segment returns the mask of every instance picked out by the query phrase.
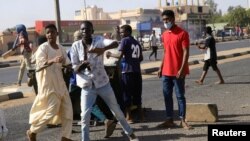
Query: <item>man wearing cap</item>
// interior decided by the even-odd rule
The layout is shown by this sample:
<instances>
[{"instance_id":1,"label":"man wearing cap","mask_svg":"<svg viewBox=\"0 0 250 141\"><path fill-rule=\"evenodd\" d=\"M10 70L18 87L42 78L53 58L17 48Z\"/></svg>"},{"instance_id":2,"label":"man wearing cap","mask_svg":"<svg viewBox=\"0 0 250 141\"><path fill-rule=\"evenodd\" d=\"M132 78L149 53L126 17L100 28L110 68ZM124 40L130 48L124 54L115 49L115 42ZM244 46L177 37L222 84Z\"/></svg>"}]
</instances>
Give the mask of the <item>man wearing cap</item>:
<instances>
[{"instance_id":1,"label":"man wearing cap","mask_svg":"<svg viewBox=\"0 0 250 141\"><path fill-rule=\"evenodd\" d=\"M28 32L27 34L26 27L23 25L21 24L16 26L17 36L17 37L14 43L12 50L16 50L19 46L20 47L20 51L23 57L22 56L20 69L19 71L17 85L20 86L21 86L21 83L25 69L26 67L28 71L31 67L31 60L30 60L32 53L32 45L29 41L28 36Z\"/></svg>"}]
</instances>

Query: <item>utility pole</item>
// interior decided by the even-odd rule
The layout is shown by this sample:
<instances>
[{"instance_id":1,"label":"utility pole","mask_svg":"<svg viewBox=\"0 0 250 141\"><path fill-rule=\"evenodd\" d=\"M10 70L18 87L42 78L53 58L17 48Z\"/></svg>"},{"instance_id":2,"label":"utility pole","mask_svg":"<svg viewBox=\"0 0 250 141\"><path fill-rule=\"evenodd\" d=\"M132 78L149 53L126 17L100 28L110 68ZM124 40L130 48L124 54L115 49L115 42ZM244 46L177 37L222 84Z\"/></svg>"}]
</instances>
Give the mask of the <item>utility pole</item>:
<instances>
[{"instance_id":1,"label":"utility pole","mask_svg":"<svg viewBox=\"0 0 250 141\"><path fill-rule=\"evenodd\" d=\"M247 9L249 9L249 0L247 0Z\"/></svg>"},{"instance_id":2,"label":"utility pole","mask_svg":"<svg viewBox=\"0 0 250 141\"><path fill-rule=\"evenodd\" d=\"M59 0L54 0L55 4L55 8L56 20L56 24L58 32L58 40L60 44L62 41L62 37L61 24L60 11Z\"/></svg>"},{"instance_id":3,"label":"utility pole","mask_svg":"<svg viewBox=\"0 0 250 141\"><path fill-rule=\"evenodd\" d=\"M87 13L86 9L87 11L86 4L86 0L84 0L84 4L85 12L85 17L87 21Z\"/></svg>"}]
</instances>

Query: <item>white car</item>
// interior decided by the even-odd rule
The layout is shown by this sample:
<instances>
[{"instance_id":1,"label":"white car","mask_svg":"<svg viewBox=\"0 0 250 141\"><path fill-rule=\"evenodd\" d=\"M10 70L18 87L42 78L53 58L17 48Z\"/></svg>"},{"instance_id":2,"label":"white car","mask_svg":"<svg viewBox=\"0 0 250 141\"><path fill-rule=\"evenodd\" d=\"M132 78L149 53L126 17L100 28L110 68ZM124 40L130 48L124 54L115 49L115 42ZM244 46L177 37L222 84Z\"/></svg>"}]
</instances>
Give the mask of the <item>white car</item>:
<instances>
[{"instance_id":1,"label":"white car","mask_svg":"<svg viewBox=\"0 0 250 141\"><path fill-rule=\"evenodd\" d=\"M147 34L142 37L142 40L144 43L148 43L150 40L150 35Z\"/></svg>"}]
</instances>

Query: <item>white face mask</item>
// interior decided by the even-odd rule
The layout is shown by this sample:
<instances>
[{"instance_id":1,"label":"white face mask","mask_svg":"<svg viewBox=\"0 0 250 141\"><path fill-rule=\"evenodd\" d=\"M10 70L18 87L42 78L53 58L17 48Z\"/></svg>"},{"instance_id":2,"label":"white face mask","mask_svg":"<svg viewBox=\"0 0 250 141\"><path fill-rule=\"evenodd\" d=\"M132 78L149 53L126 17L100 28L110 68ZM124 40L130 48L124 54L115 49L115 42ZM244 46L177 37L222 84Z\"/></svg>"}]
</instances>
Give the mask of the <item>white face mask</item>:
<instances>
[{"instance_id":1,"label":"white face mask","mask_svg":"<svg viewBox=\"0 0 250 141\"><path fill-rule=\"evenodd\" d=\"M166 22L168 23L164 23L164 27L167 29L169 29L173 26L172 22Z\"/></svg>"}]
</instances>

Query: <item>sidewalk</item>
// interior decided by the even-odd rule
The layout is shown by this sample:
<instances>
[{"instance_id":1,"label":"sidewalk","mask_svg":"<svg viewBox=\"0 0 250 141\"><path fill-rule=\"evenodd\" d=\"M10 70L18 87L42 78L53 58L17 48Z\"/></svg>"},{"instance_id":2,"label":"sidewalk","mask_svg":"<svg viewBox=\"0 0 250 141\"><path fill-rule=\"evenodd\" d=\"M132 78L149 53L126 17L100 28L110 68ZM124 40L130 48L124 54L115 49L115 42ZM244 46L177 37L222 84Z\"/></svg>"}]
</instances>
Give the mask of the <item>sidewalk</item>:
<instances>
[{"instance_id":1,"label":"sidewalk","mask_svg":"<svg viewBox=\"0 0 250 141\"><path fill-rule=\"evenodd\" d=\"M8 86L0 87L0 102L12 99L23 98L25 93L26 94L29 93L29 94L33 93L32 87L28 87L26 83L25 83L20 87L15 86L17 85L12 85ZM247 48L242 48L229 50L217 52L218 60L220 60L235 57L243 55L250 54L250 47L245 47ZM141 68L142 74L148 74L158 71L161 61L154 61L150 62L141 64ZM189 65L193 65L203 63L203 59L204 55L202 54L198 55L190 56L189 59ZM19 57L20 56L14 56L7 60L10 63L7 63L11 66L13 64L17 64ZM3 59L0 59L0 63L2 60ZM1 67L1 62L0 64L0 69Z\"/></svg>"}]
</instances>

